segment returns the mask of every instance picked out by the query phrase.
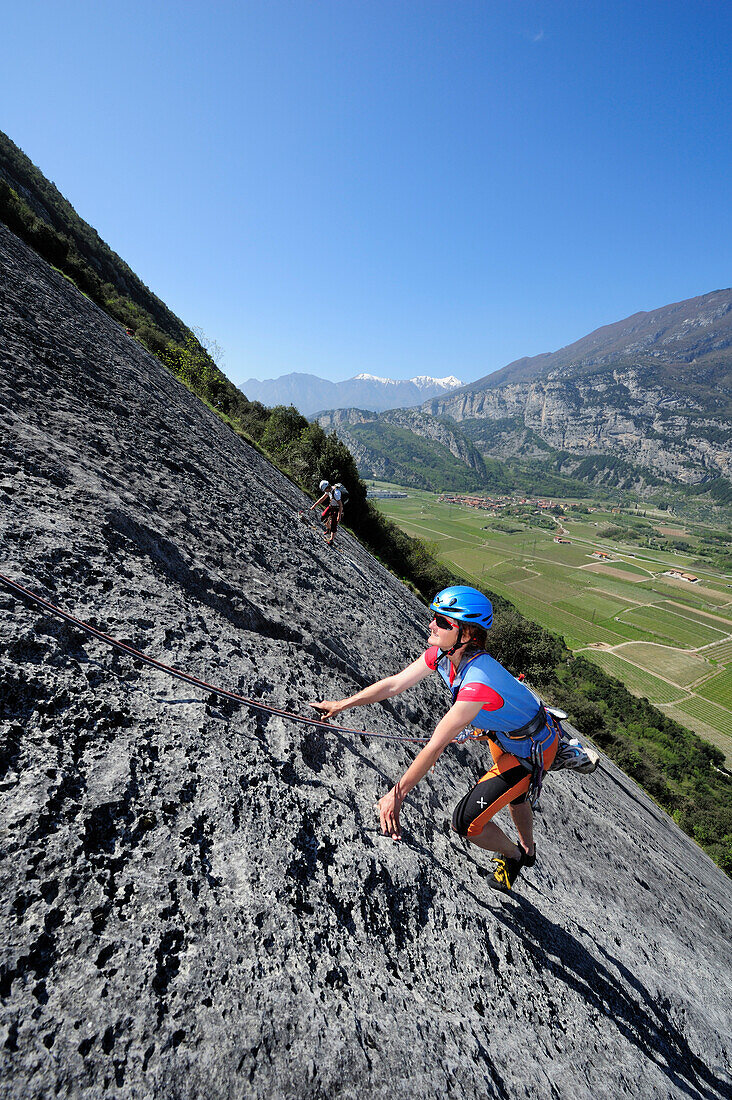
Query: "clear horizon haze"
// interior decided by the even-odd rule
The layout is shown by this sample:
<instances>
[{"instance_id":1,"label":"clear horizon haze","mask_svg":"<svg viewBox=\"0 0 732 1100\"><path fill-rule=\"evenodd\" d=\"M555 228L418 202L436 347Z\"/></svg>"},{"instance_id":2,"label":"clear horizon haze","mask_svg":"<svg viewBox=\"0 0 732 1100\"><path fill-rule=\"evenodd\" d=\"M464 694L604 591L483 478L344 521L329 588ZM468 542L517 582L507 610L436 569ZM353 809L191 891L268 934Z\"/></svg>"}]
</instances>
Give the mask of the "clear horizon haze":
<instances>
[{"instance_id":1,"label":"clear horizon haze","mask_svg":"<svg viewBox=\"0 0 732 1100\"><path fill-rule=\"evenodd\" d=\"M569 2L562 0L272 0L111 5L41 0L31 5L5 5L1 127L136 273L187 325L199 328L223 349L223 369L235 384L301 371L339 382L361 372L397 379L428 375L474 381L518 358L555 350L627 315L730 286L732 5L696 0Z\"/></svg>"}]
</instances>

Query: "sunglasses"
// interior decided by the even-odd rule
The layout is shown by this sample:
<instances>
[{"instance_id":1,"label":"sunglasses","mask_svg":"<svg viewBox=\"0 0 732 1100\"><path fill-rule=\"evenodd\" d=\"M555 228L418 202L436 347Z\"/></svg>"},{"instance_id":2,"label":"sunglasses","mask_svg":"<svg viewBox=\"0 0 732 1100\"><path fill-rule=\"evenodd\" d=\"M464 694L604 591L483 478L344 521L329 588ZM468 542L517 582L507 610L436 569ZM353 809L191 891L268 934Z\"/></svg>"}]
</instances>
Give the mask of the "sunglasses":
<instances>
[{"instance_id":1,"label":"sunglasses","mask_svg":"<svg viewBox=\"0 0 732 1100\"><path fill-rule=\"evenodd\" d=\"M434 620L436 624L440 629L449 630L454 629L454 624L450 622L447 618L435 612L434 616Z\"/></svg>"}]
</instances>

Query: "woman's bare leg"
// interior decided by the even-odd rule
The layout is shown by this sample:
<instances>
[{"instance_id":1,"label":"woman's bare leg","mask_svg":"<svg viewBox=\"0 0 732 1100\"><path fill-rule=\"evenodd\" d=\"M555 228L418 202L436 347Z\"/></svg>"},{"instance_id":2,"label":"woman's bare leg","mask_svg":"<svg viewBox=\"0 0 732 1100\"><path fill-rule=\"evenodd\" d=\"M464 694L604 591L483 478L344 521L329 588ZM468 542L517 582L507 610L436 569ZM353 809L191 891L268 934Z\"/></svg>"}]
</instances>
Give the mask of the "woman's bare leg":
<instances>
[{"instance_id":1,"label":"woman's bare leg","mask_svg":"<svg viewBox=\"0 0 732 1100\"><path fill-rule=\"evenodd\" d=\"M518 859L522 853L521 849L507 837L497 824L491 821L486 824L480 834L466 836L470 842L483 849L497 851L511 859Z\"/></svg>"},{"instance_id":2,"label":"woman's bare leg","mask_svg":"<svg viewBox=\"0 0 732 1100\"><path fill-rule=\"evenodd\" d=\"M533 812L530 803L528 801L515 805L510 804L509 807L512 819L517 831L522 845L528 855L532 855L534 848L533 825Z\"/></svg>"}]
</instances>

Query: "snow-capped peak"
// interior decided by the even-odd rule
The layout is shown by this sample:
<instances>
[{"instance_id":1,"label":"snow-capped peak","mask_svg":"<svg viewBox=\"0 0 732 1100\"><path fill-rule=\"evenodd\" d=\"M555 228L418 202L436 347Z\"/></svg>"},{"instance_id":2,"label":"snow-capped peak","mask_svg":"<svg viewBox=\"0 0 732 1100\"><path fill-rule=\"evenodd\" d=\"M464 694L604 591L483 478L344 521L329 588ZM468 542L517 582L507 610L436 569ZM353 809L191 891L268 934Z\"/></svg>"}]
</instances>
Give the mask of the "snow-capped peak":
<instances>
[{"instance_id":1,"label":"snow-capped peak","mask_svg":"<svg viewBox=\"0 0 732 1100\"><path fill-rule=\"evenodd\" d=\"M460 387L464 384L454 376L450 376L443 378L434 378L430 376L417 376L406 380L416 386L418 389L423 390L435 387L441 388L446 390ZM381 377L366 373L361 373L354 376L353 381L366 381L378 383L389 386L399 385L401 381Z\"/></svg>"},{"instance_id":2,"label":"snow-capped peak","mask_svg":"<svg viewBox=\"0 0 732 1100\"><path fill-rule=\"evenodd\" d=\"M353 380L359 380L376 382L386 384L394 384L393 380L377 376L367 373L360 373L355 376Z\"/></svg>"},{"instance_id":3,"label":"snow-capped peak","mask_svg":"<svg viewBox=\"0 0 732 1100\"><path fill-rule=\"evenodd\" d=\"M409 380L420 389L425 389L434 386L438 386L445 389L459 388L463 385L462 381L453 376L449 376L442 378L435 378L428 376L416 376Z\"/></svg>"}]
</instances>

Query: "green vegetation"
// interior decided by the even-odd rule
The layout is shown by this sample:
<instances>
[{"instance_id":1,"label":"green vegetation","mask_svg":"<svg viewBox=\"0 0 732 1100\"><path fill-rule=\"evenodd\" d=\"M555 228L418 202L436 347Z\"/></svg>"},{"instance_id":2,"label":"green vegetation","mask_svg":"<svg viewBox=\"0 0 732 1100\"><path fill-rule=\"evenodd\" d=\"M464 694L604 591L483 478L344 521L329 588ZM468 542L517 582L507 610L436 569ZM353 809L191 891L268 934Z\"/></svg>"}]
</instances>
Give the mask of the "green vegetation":
<instances>
[{"instance_id":1,"label":"green vegetation","mask_svg":"<svg viewBox=\"0 0 732 1100\"><path fill-rule=\"evenodd\" d=\"M420 488L437 490L470 491L478 489L485 484L485 466L479 454L475 451L474 458L480 468L474 471L462 461L454 457L447 447L434 441L423 439L407 429L382 421L370 421L349 426L349 434L368 452L378 454L381 466L389 478L403 477L405 470L413 470L411 483ZM365 476L371 476L373 472L367 458L361 465ZM465 443L467 447L474 451L470 444Z\"/></svg>"},{"instance_id":2,"label":"green vegetation","mask_svg":"<svg viewBox=\"0 0 732 1100\"><path fill-rule=\"evenodd\" d=\"M700 719L709 725L719 729L728 736L732 736L732 715L728 709L719 707L711 702L697 696L695 696L680 703L678 708L692 716Z\"/></svg>"},{"instance_id":3,"label":"green vegetation","mask_svg":"<svg viewBox=\"0 0 732 1100\"><path fill-rule=\"evenodd\" d=\"M726 663L732 661L732 641L728 641L716 646L711 647L705 650L704 656L719 663Z\"/></svg>"},{"instance_id":4,"label":"green vegetation","mask_svg":"<svg viewBox=\"0 0 732 1100\"><path fill-rule=\"evenodd\" d=\"M481 490L492 493L535 494L582 497L607 500L609 495L641 481L647 486L664 486L664 481L651 471L614 456L591 456L584 459L566 452L556 452L531 429L526 428L512 417L501 420L471 419L458 422L443 418L471 456L471 466L454 457L444 445L405 428L398 428L379 417L365 423L348 426L348 431L362 449L361 469L366 477L372 476L374 470L384 471L388 479L410 487L439 491L447 489L453 492ZM498 444L504 434L511 435L520 429L524 454L499 461L485 453L486 449Z\"/></svg>"},{"instance_id":5,"label":"green vegetation","mask_svg":"<svg viewBox=\"0 0 732 1100\"><path fill-rule=\"evenodd\" d=\"M384 421L378 418L357 427L359 443L363 448L361 466L367 477L373 469L388 470L390 479L414 488L465 490L479 489L493 493L531 494L592 499L597 501L624 500L641 485L645 495L668 508L673 505L692 514L701 512L696 500L702 496L721 505L732 504L732 484L722 477L692 487L669 482L648 467L641 466L614 455L583 456L554 449L518 418L489 419L477 418L458 421L445 417L444 422L467 444L474 444L470 458L472 469L457 460L456 476L448 486L444 478L431 476L420 465L425 453L432 452L427 464L429 470L446 472L442 445L404 428L395 453L390 450L391 435ZM499 462L489 454L504 442L510 443L511 457ZM651 545L653 530L649 524L645 531L638 530L633 536L646 545ZM669 540L667 549L674 549L674 540ZM611 397L606 387L605 398Z\"/></svg>"},{"instance_id":6,"label":"green vegetation","mask_svg":"<svg viewBox=\"0 0 732 1100\"><path fill-rule=\"evenodd\" d=\"M598 651L592 655L592 661L600 666L604 671L622 681L625 686L635 695L646 698L650 701L657 704L677 702L686 695L683 689L672 685L623 659L618 653L606 651Z\"/></svg>"},{"instance_id":7,"label":"green vegetation","mask_svg":"<svg viewBox=\"0 0 732 1100\"><path fill-rule=\"evenodd\" d=\"M696 688L695 693L732 711L732 668L726 668L725 670L705 682Z\"/></svg>"},{"instance_id":8,"label":"green vegetation","mask_svg":"<svg viewBox=\"0 0 732 1100\"><path fill-rule=\"evenodd\" d=\"M620 623L629 623L652 635L658 640L663 641L671 645L680 645L684 647L693 648L721 640L725 635L725 631L694 624L684 617L654 606L633 608L626 611Z\"/></svg>"},{"instance_id":9,"label":"green vegetation","mask_svg":"<svg viewBox=\"0 0 732 1100\"><path fill-rule=\"evenodd\" d=\"M657 644L637 643L623 646L621 653L623 657L671 681L680 687L684 688L698 681L711 672L712 667L703 655Z\"/></svg>"}]
</instances>

